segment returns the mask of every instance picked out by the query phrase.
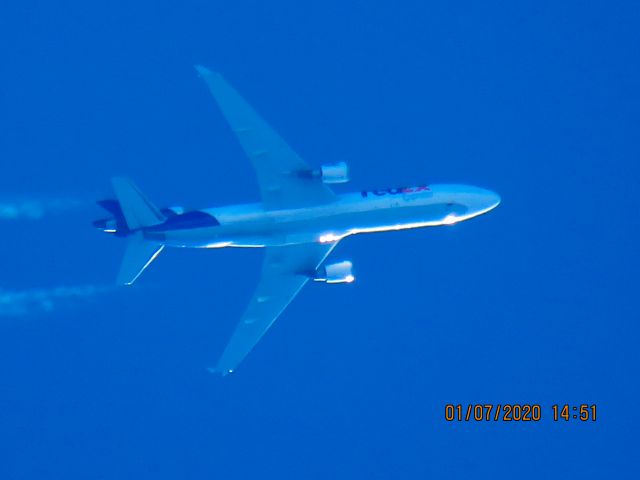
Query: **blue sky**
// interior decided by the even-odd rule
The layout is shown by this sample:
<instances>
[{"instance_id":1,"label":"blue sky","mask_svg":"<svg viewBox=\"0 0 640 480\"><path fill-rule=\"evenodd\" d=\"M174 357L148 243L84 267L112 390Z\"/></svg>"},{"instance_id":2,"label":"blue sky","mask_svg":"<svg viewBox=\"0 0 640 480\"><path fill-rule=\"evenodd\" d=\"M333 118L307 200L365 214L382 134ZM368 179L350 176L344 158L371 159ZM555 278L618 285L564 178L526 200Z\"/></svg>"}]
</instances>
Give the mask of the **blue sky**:
<instances>
[{"instance_id":1,"label":"blue sky","mask_svg":"<svg viewBox=\"0 0 640 480\"><path fill-rule=\"evenodd\" d=\"M193 2L19 3L0 7L2 54L0 89L0 302L0 434L0 479L231 478L572 478L637 478L638 280L639 79L639 6L634 2ZM504 203L491 214L453 227L350 238L331 257L352 259L359 275L355 284L341 287L308 286L233 376L221 380L206 371L217 359L257 283L261 251L167 251L132 290L112 288L124 245L92 229L89 222L103 214L92 202L110 196L109 177L126 173L159 205L211 206L258 199L255 175L192 66L198 62L220 71L311 164L344 160L351 165L353 183L339 190L427 183L469 183L498 191ZM449 423L444 420L445 403L541 403L544 417L540 423ZM596 423L552 422L551 404L598 404Z\"/></svg>"}]
</instances>

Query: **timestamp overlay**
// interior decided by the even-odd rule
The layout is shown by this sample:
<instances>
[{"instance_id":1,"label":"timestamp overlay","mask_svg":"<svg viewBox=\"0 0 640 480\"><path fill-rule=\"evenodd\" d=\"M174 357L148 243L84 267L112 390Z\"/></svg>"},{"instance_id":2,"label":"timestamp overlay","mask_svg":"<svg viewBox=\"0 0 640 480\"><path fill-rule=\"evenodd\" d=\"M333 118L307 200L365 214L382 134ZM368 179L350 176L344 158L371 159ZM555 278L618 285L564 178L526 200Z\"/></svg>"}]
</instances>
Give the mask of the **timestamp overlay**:
<instances>
[{"instance_id":1,"label":"timestamp overlay","mask_svg":"<svg viewBox=\"0 0 640 480\"><path fill-rule=\"evenodd\" d=\"M446 422L515 422L532 423L547 421L570 423L577 423L596 422L598 418L598 409L596 403L583 403L579 404L559 403L546 405L535 403L456 403L444 404L443 417Z\"/></svg>"}]
</instances>

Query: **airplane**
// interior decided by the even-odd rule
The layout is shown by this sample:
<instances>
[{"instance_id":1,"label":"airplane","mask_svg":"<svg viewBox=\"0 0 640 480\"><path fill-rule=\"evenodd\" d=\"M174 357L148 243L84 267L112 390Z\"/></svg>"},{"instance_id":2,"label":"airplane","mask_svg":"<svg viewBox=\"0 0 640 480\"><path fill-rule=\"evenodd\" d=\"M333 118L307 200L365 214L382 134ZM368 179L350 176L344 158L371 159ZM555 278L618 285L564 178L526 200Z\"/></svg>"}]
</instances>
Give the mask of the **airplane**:
<instances>
[{"instance_id":1,"label":"airplane","mask_svg":"<svg viewBox=\"0 0 640 480\"><path fill-rule=\"evenodd\" d=\"M231 247L264 248L265 252L260 280L252 298L215 368L209 370L225 375L233 372L308 281L337 284L354 282L353 264L348 260L327 263L326 259L343 238L356 234L392 231L454 224L485 214L500 204L500 197L492 191L472 186L450 184L407 186L366 190L345 194L335 194L329 185L349 182L349 170L344 162L312 168L268 125L221 75L202 66L195 66L256 171L262 202L202 209L187 209L183 207L156 208L126 177L114 177L112 183L116 198L97 202L113 216L93 222L95 226L118 237L126 237L128 242L117 281L121 285L132 285L141 274L166 247L221 248Z\"/></svg>"}]
</instances>

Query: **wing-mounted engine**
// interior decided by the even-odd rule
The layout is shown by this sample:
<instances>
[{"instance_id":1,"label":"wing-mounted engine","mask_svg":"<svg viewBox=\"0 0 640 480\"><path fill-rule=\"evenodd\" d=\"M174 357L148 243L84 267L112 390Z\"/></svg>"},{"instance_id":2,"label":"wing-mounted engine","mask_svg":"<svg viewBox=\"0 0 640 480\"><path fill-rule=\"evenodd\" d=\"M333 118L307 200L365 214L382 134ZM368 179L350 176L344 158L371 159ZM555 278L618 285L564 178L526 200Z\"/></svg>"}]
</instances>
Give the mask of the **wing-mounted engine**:
<instances>
[{"instance_id":1,"label":"wing-mounted engine","mask_svg":"<svg viewBox=\"0 0 640 480\"><path fill-rule=\"evenodd\" d=\"M340 162L335 164L321 166L319 174L321 176L323 183L328 184L334 184L347 183L349 180L349 172L348 165L344 162Z\"/></svg>"},{"instance_id":2,"label":"wing-mounted engine","mask_svg":"<svg viewBox=\"0 0 640 480\"><path fill-rule=\"evenodd\" d=\"M347 183L349 180L349 169L346 162L337 162L339 163L323 165L318 169L299 171L297 172L298 176L305 178L319 178L324 184L334 184Z\"/></svg>"},{"instance_id":3,"label":"wing-mounted engine","mask_svg":"<svg viewBox=\"0 0 640 480\"><path fill-rule=\"evenodd\" d=\"M353 272L352 263L349 261L343 261L333 264L329 264L318 269L314 277L314 281L323 282L330 284L343 283L352 283L355 279Z\"/></svg>"}]
</instances>

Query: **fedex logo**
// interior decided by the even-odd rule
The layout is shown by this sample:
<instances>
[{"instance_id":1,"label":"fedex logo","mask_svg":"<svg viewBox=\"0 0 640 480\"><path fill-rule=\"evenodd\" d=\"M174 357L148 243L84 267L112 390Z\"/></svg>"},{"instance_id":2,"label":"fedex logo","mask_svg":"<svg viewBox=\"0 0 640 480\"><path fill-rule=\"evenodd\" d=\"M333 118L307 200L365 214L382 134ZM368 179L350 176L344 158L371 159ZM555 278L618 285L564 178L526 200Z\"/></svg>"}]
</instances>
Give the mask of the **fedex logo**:
<instances>
[{"instance_id":1,"label":"fedex logo","mask_svg":"<svg viewBox=\"0 0 640 480\"><path fill-rule=\"evenodd\" d=\"M361 197L367 197L371 194L378 196L383 196L388 194L392 195L414 193L422 192L426 191L430 191L430 187L426 186L406 187L399 187L383 189L367 190L361 192Z\"/></svg>"}]
</instances>

